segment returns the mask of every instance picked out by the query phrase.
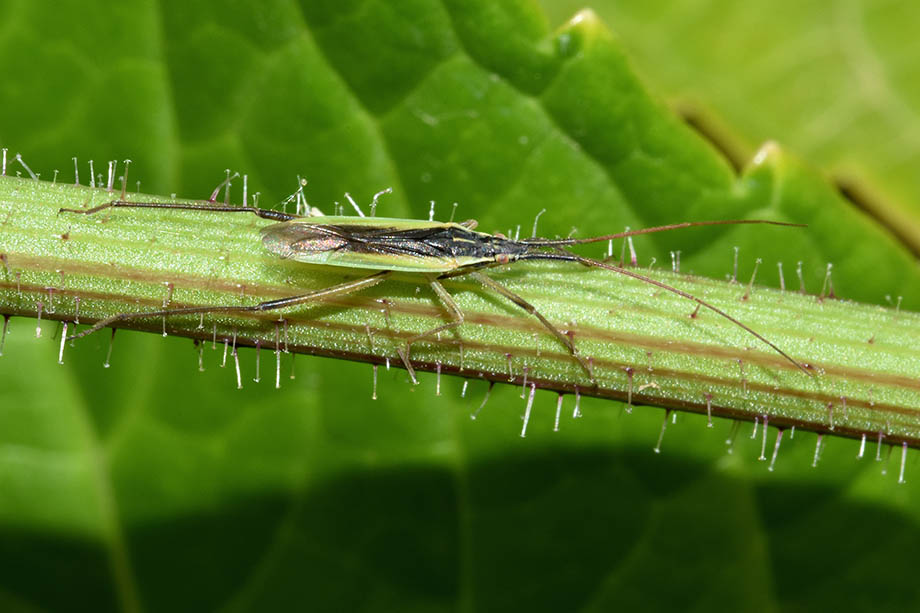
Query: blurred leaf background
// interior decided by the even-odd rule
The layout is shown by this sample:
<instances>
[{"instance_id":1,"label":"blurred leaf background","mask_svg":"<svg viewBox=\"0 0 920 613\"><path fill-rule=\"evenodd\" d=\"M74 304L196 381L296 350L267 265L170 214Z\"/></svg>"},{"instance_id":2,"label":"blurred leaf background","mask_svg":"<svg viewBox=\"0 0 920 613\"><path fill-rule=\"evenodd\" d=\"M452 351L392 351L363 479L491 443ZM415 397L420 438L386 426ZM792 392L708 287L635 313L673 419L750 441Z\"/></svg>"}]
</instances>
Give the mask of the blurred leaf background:
<instances>
[{"instance_id":1,"label":"blurred leaf background","mask_svg":"<svg viewBox=\"0 0 920 613\"><path fill-rule=\"evenodd\" d=\"M901 295L910 309L920 306L920 285L910 237L920 217L916 104L917 9L905 2L643 4L603 1L557 32L579 7L566 1L482 1L127 2L106 4L0 1L0 145L20 152L41 177L71 180L74 155L86 184L89 160L132 159L143 191L205 197L229 168L247 173L263 204L277 202L307 176L310 203L330 211L347 190L364 202L383 187L395 188L378 213L424 218L433 199L443 219L456 201L460 218L477 218L486 231L528 230L541 208L540 233L566 235L685 220L767 215L811 224L807 231L777 238L749 229L673 234L639 242L640 261L668 263L670 250L682 250L683 269L718 277L731 273L733 246L740 247L742 280L763 257L761 281L776 286L776 261L785 261L788 284L796 261L803 261L807 288L818 292L827 262L834 262L837 295L872 303ZM486 392L484 382L444 381L436 398L433 375L411 388L402 370L381 371L379 399L372 402L370 366L299 357L294 380L253 382L255 352L243 352L244 390L208 346L204 373L197 370L198 351L187 340L123 333L116 340L111 368L103 369L107 335L84 339L59 367L50 323L36 341L33 322L14 319L0 365L0 602L3 610L606 610L617 607L698 610L908 609L918 601L911 556L920 539L916 458L909 455L906 486L896 486L897 462L856 461L858 442L828 439L817 468L811 468L816 436L800 432L782 448L775 474L756 460L761 446L744 424L730 456L724 446L731 424L682 415L668 430L661 455L652 454L663 411L583 399L583 417L550 432L556 396L538 393L529 435L520 439L521 390L497 387L478 421L468 419ZM669 104L694 109L747 164L738 176L724 156L680 120ZM871 216L839 196L827 178L843 175L873 197ZM780 145L754 152L768 138Z\"/></svg>"}]
</instances>

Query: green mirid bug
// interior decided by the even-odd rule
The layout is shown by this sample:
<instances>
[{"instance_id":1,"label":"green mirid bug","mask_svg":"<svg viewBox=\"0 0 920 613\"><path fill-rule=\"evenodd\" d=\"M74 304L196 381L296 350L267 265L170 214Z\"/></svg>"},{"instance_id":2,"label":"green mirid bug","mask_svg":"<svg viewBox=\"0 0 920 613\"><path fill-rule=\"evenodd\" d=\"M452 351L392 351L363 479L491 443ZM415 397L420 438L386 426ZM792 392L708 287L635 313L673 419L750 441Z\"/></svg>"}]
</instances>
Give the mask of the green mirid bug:
<instances>
[{"instance_id":1,"label":"green mirid bug","mask_svg":"<svg viewBox=\"0 0 920 613\"><path fill-rule=\"evenodd\" d=\"M253 214L261 218L277 222L261 229L262 243L267 250L281 258L308 264L342 267L372 271L370 275L322 289L247 306L225 305L193 307L118 314L99 320L89 328L69 338L78 338L120 322L132 319L194 314L260 312L281 309L358 291L379 284L394 272L416 274L425 279L450 315L450 321L410 338L398 354L414 382L416 377L409 358L412 343L460 325L464 320L464 314L440 281L468 274L486 287L497 292L539 320L566 348L593 380L589 365L577 350L572 340L528 302L483 273L483 269L523 261L545 260L570 262L612 271L676 294L716 313L749 333L808 375L808 370L769 340L722 310L691 294L624 267L582 256L570 251L566 247L689 227L737 224L767 224L798 227L802 224L763 220L725 220L686 222L587 238L549 239L542 238L516 239L476 231L477 222L473 220L456 223L373 217L322 216L308 217L253 207L216 204L135 202L117 200L88 209L61 209L61 212L92 214L111 208L153 208Z\"/></svg>"}]
</instances>

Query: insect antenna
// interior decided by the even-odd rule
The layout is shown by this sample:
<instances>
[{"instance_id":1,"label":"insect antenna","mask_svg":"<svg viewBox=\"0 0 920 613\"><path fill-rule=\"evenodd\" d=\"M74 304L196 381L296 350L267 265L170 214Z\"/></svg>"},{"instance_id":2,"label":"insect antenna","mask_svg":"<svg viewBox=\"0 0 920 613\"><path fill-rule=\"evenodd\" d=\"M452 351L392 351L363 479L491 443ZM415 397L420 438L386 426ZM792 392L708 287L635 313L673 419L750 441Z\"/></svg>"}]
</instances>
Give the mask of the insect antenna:
<instances>
[{"instance_id":1,"label":"insect antenna","mask_svg":"<svg viewBox=\"0 0 920 613\"><path fill-rule=\"evenodd\" d=\"M679 223L634 230L630 230L613 234L583 238L550 239L536 238L524 239L520 242L535 246L558 247L593 243L634 236L661 232L685 228L701 226L759 224L765 224L781 226L806 227L806 224L768 220L716 220L712 221L700 221Z\"/></svg>"},{"instance_id":2,"label":"insect antenna","mask_svg":"<svg viewBox=\"0 0 920 613\"><path fill-rule=\"evenodd\" d=\"M714 312L737 326L767 345L797 368L809 376L813 376L811 372L776 345L749 327L719 308L687 292L647 276L622 267L579 255L568 251L560 247L555 247L554 252L537 252L525 254L520 257L521 260L542 260L569 261L576 262L589 267L597 267L615 272L636 279L665 290L692 301Z\"/></svg>"}]
</instances>

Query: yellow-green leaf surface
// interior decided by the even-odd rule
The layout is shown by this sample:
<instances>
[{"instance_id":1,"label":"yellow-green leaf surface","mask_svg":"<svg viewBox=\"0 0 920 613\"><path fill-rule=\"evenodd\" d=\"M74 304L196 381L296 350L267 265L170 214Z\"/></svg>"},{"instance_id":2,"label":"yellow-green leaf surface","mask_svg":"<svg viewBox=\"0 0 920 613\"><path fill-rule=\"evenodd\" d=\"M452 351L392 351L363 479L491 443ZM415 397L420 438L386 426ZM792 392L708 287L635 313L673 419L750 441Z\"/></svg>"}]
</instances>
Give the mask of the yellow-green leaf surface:
<instances>
[{"instance_id":1,"label":"yellow-green leaf surface","mask_svg":"<svg viewBox=\"0 0 920 613\"><path fill-rule=\"evenodd\" d=\"M909 453L905 485L896 485L899 457L871 444L858 462L859 441L827 438L814 469L815 434L786 435L774 472L768 472L747 423L725 454L732 424L682 414L668 428L661 454L652 453L663 411L583 398L581 419L571 419L571 398L558 432L552 432L556 395L537 392L527 438L519 437L524 403L519 388L496 386L478 420L468 419L487 391L485 382L444 379L437 397L434 374L411 387L403 370L380 370L377 401L371 401L371 366L302 356L276 391L264 351L262 381L255 383L255 350L241 351L243 390L218 349L200 352L186 339L119 332L107 367L108 333L79 340L58 365L53 323L35 339L35 319L12 318L0 365L0 605L5 610L608 610L614 608L721 610L912 607L918 595L909 556L918 541L920 467ZM9 147L8 173L28 172L11 157L17 151L41 178L71 183L76 155L82 184L89 183L89 160L105 181L107 160L132 158L131 177L146 192L206 198L228 167L246 174L261 203L277 203L306 176L310 203L331 212L347 190L363 203L388 186L378 214L426 218L433 199L442 219L457 201L459 218L476 218L486 231L529 233L538 212L543 235L582 235L685 220L768 217L810 224L780 240L753 227L665 234L636 241L640 262L670 265L670 251L681 251L681 270L719 278L731 276L737 246L740 278L746 280L760 258L759 282L778 286L777 262L783 261L787 285L797 288L796 263L801 261L806 290L819 294L829 262L836 295L875 304L903 296L902 309L920 308L920 271L902 243L839 196L820 174L776 145L765 146L737 176L728 162L657 99L652 81L637 75L610 25L586 11L556 32L533 2L409 2L122 3L94 11L82 3L0 2L0 146Z\"/></svg>"},{"instance_id":2,"label":"yellow-green leaf surface","mask_svg":"<svg viewBox=\"0 0 920 613\"><path fill-rule=\"evenodd\" d=\"M828 172L852 192L860 205L920 254L920 153L920 88L916 73L920 52L909 24L920 23L920 4L894 0L835 0L831 2L798 2L794 0L748 3L714 0L649 4L641 1L599 0L591 4L601 17L614 25L639 69L674 103L704 123L740 157L749 157L764 139L776 139ZM543 0L551 21L563 21L584 4L576 0Z\"/></svg>"}]
</instances>

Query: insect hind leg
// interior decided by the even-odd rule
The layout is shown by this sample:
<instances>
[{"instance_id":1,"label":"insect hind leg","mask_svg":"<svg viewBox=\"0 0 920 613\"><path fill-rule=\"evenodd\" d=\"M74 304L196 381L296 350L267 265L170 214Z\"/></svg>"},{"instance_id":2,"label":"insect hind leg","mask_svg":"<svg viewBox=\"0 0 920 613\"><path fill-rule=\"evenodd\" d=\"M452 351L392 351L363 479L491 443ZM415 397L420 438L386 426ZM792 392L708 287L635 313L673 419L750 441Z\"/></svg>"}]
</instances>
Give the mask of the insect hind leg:
<instances>
[{"instance_id":1,"label":"insect hind leg","mask_svg":"<svg viewBox=\"0 0 920 613\"><path fill-rule=\"evenodd\" d=\"M101 329L123 321L146 318L211 313L233 313L262 312L280 309L334 296L347 294L376 285L390 275L392 271L382 271L369 276L346 282L304 294L272 300L249 306L238 306L230 305L193 307L118 314L99 320L89 328L71 336L67 340L83 337L93 333Z\"/></svg>"},{"instance_id":2,"label":"insect hind leg","mask_svg":"<svg viewBox=\"0 0 920 613\"><path fill-rule=\"evenodd\" d=\"M87 209L79 209L61 208L58 213L63 212L90 215L111 208L141 208L164 209L241 213L251 213L261 218L280 222L289 221L300 218L302 216L285 213L271 209L264 209L246 206L222 205L209 202L204 204L194 203L146 202L131 202L120 200L115 200Z\"/></svg>"}]
</instances>

